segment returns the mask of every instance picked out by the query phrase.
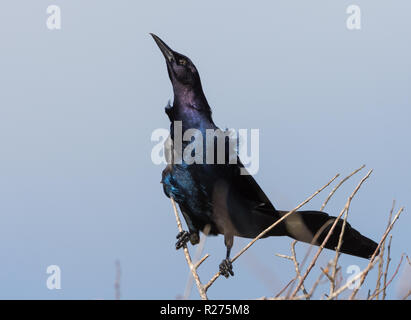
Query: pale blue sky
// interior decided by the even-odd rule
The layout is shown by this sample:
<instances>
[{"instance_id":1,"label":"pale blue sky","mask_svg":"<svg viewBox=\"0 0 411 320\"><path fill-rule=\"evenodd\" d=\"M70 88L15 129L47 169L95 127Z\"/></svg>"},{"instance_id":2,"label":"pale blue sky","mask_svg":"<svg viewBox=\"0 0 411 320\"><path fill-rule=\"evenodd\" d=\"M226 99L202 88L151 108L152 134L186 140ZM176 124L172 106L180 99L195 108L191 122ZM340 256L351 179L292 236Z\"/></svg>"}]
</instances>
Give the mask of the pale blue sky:
<instances>
[{"instance_id":1,"label":"pale blue sky","mask_svg":"<svg viewBox=\"0 0 411 320\"><path fill-rule=\"evenodd\" d=\"M160 182L162 167L153 165L150 158L152 144L150 137L153 129L169 127L163 109L172 93L163 58L148 32L156 33L174 49L190 57L200 72L205 92L212 107L215 123L222 127L260 128L260 171L255 177L276 207L284 210L293 208L337 173L347 174L363 164L375 170L352 203L349 222L374 240L382 235L393 198L400 204L410 208L411 174L410 124L411 112L411 26L409 1L283 1L208 1L204 3L189 1L81 1L7 0L0 3L0 153L0 298L71 299L110 299L114 297L115 260L119 258L122 268L121 297L131 299L157 298L172 299L183 293L188 271L182 252L175 252L174 246L177 230L170 202L163 194ZM271 238L259 242L235 264L235 278L219 279L209 291L210 298L254 298L273 295L294 276L292 263L276 257L275 253L288 254L291 240L287 238ZM410 213L406 211L395 228L392 249L392 269L398 263L401 253L410 251ZM216 270L226 251L221 236L207 241L206 252L212 256L201 268L200 275L206 281ZM326 209L330 214L337 215L361 176L357 176L343 187ZM362 31L349 31L346 27L346 7L354 3L362 8ZM46 7L51 4L59 5L62 11L62 30L52 32L46 28ZM62 272L62 289L51 291L46 288L46 267L59 264ZM352 263L364 268L367 260L342 255L343 272ZM411 271L402 269L399 277L402 285L411 284ZM328 190L306 208L318 209ZM395 299L402 291L396 281L389 296ZM323 266L334 255L328 250L318 261ZM298 243L296 252L302 257L307 247ZM247 241L236 238L234 253Z\"/></svg>"}]
</instances>

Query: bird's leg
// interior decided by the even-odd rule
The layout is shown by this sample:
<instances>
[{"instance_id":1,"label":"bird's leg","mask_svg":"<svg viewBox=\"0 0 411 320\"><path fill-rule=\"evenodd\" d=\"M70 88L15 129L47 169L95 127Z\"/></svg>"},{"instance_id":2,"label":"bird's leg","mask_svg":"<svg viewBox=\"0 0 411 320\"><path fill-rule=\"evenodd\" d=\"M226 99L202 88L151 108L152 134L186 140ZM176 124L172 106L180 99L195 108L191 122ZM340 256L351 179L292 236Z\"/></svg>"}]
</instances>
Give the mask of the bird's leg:
<instances>
[{"instance_id":1,"label":"bird's leg","mask_svg":"<svg viewBox=\"0 0 411 320\"><path fill-rule=\"evenodd\" d=\"M227 248L226 255L226 259L223 260L219 266L219 270L221 274L222 275L227 278L231 275L232 276L234 276L233 268L232 263L230 258L230 254L233 243L233 237L232 237L225 235L225 243Z\"/></svg>"},{"instance_id":2,"label":"bird's leg","mask_svg":"<svg viewBox=\"0 0 411 320\"><path fill-rule=\"evenodd\" d=\"M179 232L176 237L177 239L177 241L175 245L177 250L181 248L189 242L187 241L190 241L192 245L198 244L199 242L199 236L198 232L181 231L183 232Z\"/></svg>"},{"instance_id":3,"label":"bird's leg","mask_svg":"<svg viewBox=\"0 0 411 320\"><path fill-rule=\"evenodd\" d=\"M176 249L177 250L181 248L185 245L187 244L190 239L190 233L187 231L182 231L178 233L176 237L177 241L175 245Z\"/></svg>"},{"instance_id":4,"label":"bird's leg","mask_svg":"<svg viewBox=\"0 0 411 320\"><path fill-rule=\"evenodd\" d=\"M230 254L231 248L227 248L227 252L226 259L223 260L219 266L219 270L221 274L222 275L227 278L231 275L232 276L234 276L233 268L232 263L230 259Z\"/></svg>"}]
</instances>

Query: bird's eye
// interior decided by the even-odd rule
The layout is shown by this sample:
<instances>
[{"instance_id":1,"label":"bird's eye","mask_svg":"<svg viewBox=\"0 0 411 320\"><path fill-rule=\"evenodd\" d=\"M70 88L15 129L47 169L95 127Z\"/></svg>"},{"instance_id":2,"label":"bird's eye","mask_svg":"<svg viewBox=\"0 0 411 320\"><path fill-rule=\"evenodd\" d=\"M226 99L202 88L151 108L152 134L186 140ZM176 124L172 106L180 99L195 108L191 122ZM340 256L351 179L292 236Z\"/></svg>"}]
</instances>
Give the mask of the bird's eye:
<instances>
[{"instance_id":1,"label":"bird's eye","mask_svg":"<svg viewBox=\"0 0 411 320\"><path fill-rule=\"evenodd\" d=\"M186 61L185 59L180 59L179 62L180 65L185 66L187 62Z\"/></svg>"}]
</instances>

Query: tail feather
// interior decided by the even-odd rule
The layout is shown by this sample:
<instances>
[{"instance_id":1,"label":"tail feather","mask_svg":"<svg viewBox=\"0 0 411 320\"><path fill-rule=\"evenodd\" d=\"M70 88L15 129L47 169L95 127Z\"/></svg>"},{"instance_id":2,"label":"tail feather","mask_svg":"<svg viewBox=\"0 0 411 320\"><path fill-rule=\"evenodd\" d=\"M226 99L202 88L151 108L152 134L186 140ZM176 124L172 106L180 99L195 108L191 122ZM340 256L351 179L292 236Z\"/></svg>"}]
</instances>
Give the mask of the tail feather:
<instances>
[{"instance_id":1,"label":"tail feather","mask_svg":"<svg viewBox=\"0 0 411 320\"><path fill-rule=\"evenodd\" d=\"M316 211L299 211L290 215L284 222L287 235L297 240L310 243L314 240L317 240L312 244L320 245L326 237L336 218L328 215L324 212ZM340 252L368 259L371 257L377 248L377 243L370 239L364 236L355 229L347 222L344 231ZM337 223L332 233L325 246L327 249L335 250L338 245L339 239L343 224L343 220L340 219ZM285 215L286 211L279 211L280 215Z\"/></svg>"}]
</instances>

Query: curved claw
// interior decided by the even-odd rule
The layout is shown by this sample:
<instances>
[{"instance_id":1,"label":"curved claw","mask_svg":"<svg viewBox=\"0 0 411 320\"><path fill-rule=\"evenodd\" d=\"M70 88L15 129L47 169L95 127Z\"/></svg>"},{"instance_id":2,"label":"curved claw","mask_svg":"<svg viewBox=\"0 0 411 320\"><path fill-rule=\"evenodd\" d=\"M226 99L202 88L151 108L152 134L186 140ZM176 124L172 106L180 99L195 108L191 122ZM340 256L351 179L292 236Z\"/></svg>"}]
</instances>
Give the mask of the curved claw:
<instances>
[{"instance_id":1,"label":"curved claw","mask_svg":"<svg viewBox=\"0 0 411 320\"><path fill-rule=\"evenodd\" d=\"M190 239L190 233L186 231L181 231L183 232L179 232L176 237L178 239L175 245L176 249L177 250L181 248L185 245L187 244L187 243Z\"/></svg>"},{"instance_id":2,"label":"curved claw","mask_svg":"<svg viewBox=\"0 0 411 320\"><path fill-rule=\"evenodd\" d=\"M219 266L219 270L221 274L222 275L226 278L227 278L231 275L232 276L234 276L233 268L232 263L230 259L224 259Z\"/></svg>"}]
</instances>

